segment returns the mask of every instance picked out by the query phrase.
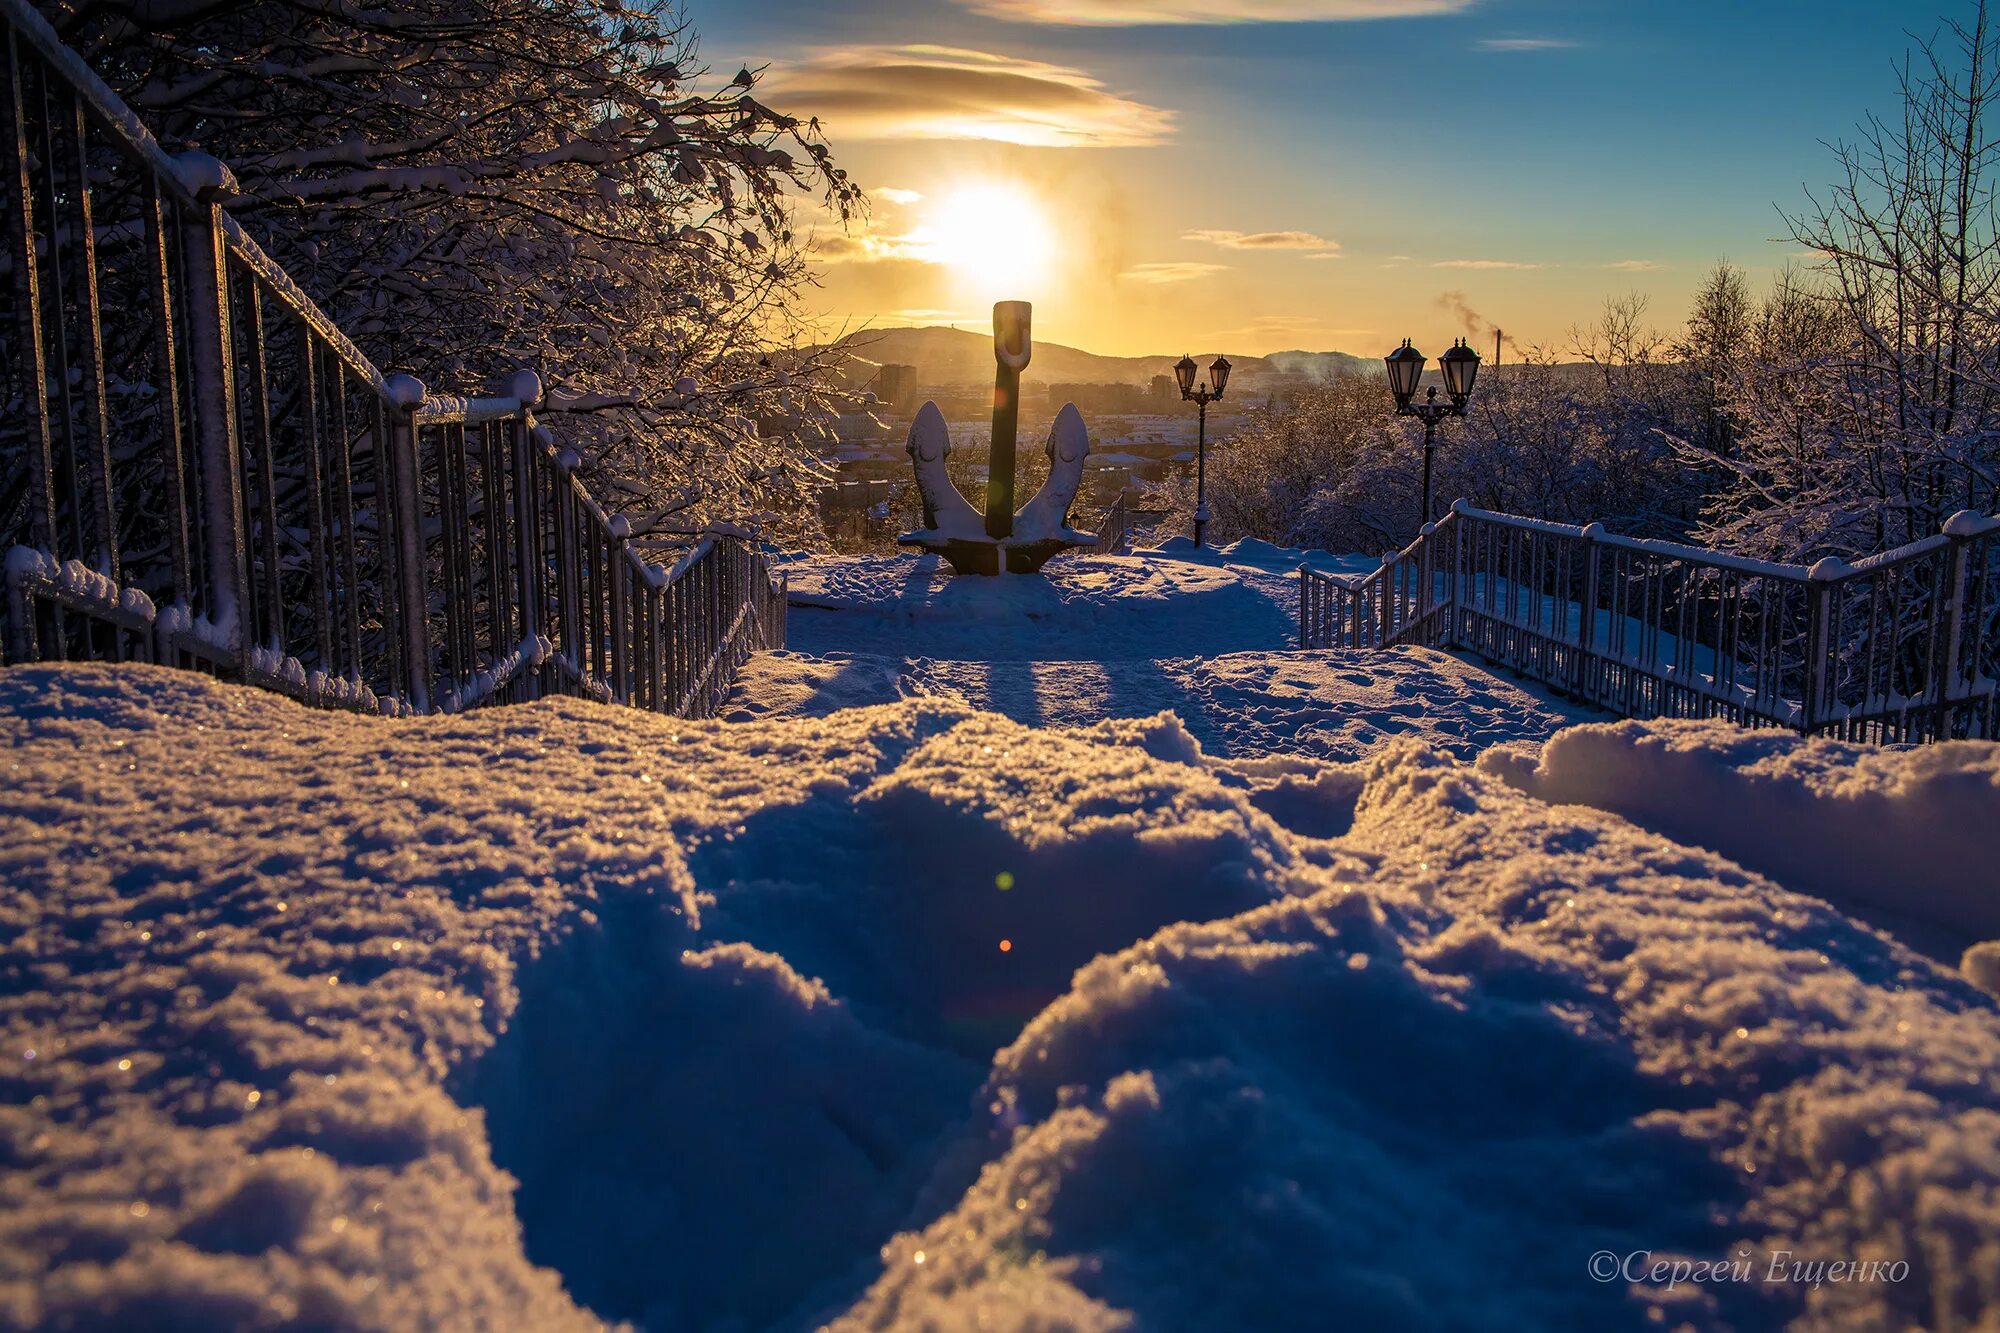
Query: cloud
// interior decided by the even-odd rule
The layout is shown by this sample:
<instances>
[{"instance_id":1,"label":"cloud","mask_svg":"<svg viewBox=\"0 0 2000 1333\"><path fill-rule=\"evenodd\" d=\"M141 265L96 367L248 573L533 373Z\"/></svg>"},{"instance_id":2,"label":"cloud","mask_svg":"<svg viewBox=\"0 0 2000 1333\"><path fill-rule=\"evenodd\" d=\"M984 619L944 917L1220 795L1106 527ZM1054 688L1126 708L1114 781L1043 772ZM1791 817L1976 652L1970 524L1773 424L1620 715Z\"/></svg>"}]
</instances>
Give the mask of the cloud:
<instances>
[{"instance_id":1,"label":"cloud","mask_svg":"<svg viewBox=\"0 0 2000 1333\"><path fill-rule=\"evenodd\" d=\"M813 257L824 264L901 262L936 263L931 237L921 231L901 234L873 231L865 228L852 232L821 232L812 239Z\"/></svg>"},{"instance_id":2,"label":"cloud","mask_svg":"<svg viewBox=\"0 0 2000 1333\"><path fill-rule=\"evenodd\" d=\"M1303 230L1270 231L1254 233L1216 229L1200 229L1184 233L1181 239L1208 243L1232 249L1291 249L1325 251L1321 257L1329 257L1340 248L1339 242Z\"/></svg>"},{"instance_id":3,"label":"cloud","mask_svg":"<svg viewBox=\"0 0 2000 1333\"><path fill-rule=\"evenodd\" d=\"M1477 43L1477 49L1495 52L1528 52L1576 48L1581 44L1571 39L1539 37L1521 37L1517 38L1495 38L1483 39Z\"/></svg>"},{"instance_id":4,"label":"cloud","mask_svg":"<svg viewBox=\"0 0 2000 1333\"><path fill-rule=\"evenodd\" d=\"M1544 268L1545 264L1485 259L1455 259L1434 262L1432 267L1444 269L1493 270L1531 270Z\"/></svg>"},{"instance_id":5,"label":"cloud","mask_svg":"<svg viewBox=\"0 0 2000 1333\"><path fill-rule=\"evenodd\" d=\"M897 187L879 187L871 192L873 196L893 204L905 206L918 202L924 197L921 192Z\"/></svg>"},{"instance_id":6,"label":"cloud","mask_svg":"<svg viewBox=\"0 0 2000 1333\"><path fill-rule=\"evenodd\" d=\"M1478 0L958 0L964 7L985 15L1015 21L1090 26L1187 25L1341 21L1431 16L1463 12Z\"/></svg>"},{"instance_id":7,"label":"cloud","mask_svg":"<svg viewBox=\"0 0 2000 1333\"><path fill-rule=\"evenodd\" d=\"M1233 329L1220 330L1225 337L1263 340L1346 339L1379 336L1376 330L1331 327L1320 317L1305 315L1267 314L1254 317L1248 322Z\"/></svg>"},{"instance_id":8,"label":"cloud","mask_svg":"<svg viewBox=\"0 0 2000 1333\"><path fill-rule=\"evenodd\" d=\"M1656 271L1662 269L1664 265L1657 261L1641 259L1629 259L1607 263L1604 268L1613 270L1633 272L1643 272Z\"/></svg>"},{"instance_id":9,"label":"cloud","mask_svg":"<svg viewBox=\"0 0 2000 1333\"><path fill-rule=\"evenodd\" d=\"M799 107L822 119L837 140L986 140L1033 147L1070 148L1147 146L1168 142L1173 132L1173 112L1113 94L1095 77L1073 68L984 52L933 46L818 48L799 61L771 66L759 89L777 105Z\"/></svg>"},{"instance_id":10,"label":"cloud","mask_svg":"<svg viewBox=\"0 0 2000 1333\"><path fill-rule=\"evenodd\" d=\"M1197 279L1228 270L1228 265L1197 262L1157 262L1139 264L1119 275L1123 279L1157 285L1173 284Z\"/></svg>"}]
</instances>

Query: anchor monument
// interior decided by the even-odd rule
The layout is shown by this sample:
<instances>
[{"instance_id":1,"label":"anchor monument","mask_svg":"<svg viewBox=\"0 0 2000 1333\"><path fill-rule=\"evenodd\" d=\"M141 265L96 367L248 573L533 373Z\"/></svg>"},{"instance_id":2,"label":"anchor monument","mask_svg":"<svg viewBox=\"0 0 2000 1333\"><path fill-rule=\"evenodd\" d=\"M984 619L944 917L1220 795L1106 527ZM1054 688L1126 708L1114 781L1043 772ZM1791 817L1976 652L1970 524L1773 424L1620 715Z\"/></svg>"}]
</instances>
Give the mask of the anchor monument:
<instances>
[{"instance_id":1,"label":"anchor monument","mask_svg":"<svg viewBox=\"0 0 2000 1333\"><path fill-rule=\"evenodd\" d=\"M912 424L907 445L922 503L924 527L899 537L899 543L939 552L959 574L1035 573L1060 550L1093 544L1093 535L1068 527L1068 512L1080 484L1090 439L1081 415L1074 404L1066 404L1056 416L1046 446L1050 461L1049 474L1034 496L1016 512L1014 508L1016 445L1021 374L1031 359L1031 304L1006 300L993 306L996 375L985 514L981 514L957 489L946 471L951 439L944 417L934 402L925 402Z\"/></svg>"}]
</instances>

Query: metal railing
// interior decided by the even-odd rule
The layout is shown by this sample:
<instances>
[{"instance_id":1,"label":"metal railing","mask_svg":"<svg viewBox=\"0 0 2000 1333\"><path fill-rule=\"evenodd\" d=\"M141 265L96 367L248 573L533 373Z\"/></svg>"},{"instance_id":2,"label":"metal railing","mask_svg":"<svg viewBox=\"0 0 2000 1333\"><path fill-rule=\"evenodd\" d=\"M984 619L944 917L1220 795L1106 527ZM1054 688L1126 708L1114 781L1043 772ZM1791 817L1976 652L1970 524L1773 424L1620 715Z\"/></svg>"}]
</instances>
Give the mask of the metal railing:
<instances>
[{"instance_id":1,"label":"metal railing","mask_svg":"<svg viewBox=\"0 0 2000 1333\"><path fill-rule=\"evenodd\" d=\"M1832 558L1809 567L1744 559L1715 551L1475 509L1462 502L1369 575L1341 576L1300 568L1300 643L1303 648L1374 648L1411 644L1461 649L1555 687L1569 697L1633 717L1721 717L1858 740L1912 742L1964 737L2000 738L2000 515L1955 514L1938 535L1851 564Z\"/></svg>"},{"instance_id":2,"label":"metal railing","mask_svg":"<svg viewBox=\"0 0 2000 1333\"><path fill-rule=\"evenodd\" d=\"M1101 520L1090 549L1093 554L1106 555L1124 554L1128 552L1135 531L1148 528L1166 519L1165 510L1136 508L1129 505L1123 493Z\"/></svg>"},{"instance_id":3,"label":"metal railing","mask_svg":"<svg viewBox=\"0 0 2000 1333\"><path fill-rule=\"evenodd\" d=\"M578 461L534 415L543 391L534 373L518 373L500 398L434 396L409 375L384 375L223 210L235 184L224 164L199 152L171 156L24 0L0 0L6 48L0 99L0 195L5 205L4 411L0 424L0 551L7 551L0 646L8 661L129 658L196 667L280 690L311 704L420 713L562 692L690 716L712 713L747 653L784 642L784 583L740 537L705 535L669 568L640 557L624 518L605 514L577 478Z\"/></svg>"}]
</instances>

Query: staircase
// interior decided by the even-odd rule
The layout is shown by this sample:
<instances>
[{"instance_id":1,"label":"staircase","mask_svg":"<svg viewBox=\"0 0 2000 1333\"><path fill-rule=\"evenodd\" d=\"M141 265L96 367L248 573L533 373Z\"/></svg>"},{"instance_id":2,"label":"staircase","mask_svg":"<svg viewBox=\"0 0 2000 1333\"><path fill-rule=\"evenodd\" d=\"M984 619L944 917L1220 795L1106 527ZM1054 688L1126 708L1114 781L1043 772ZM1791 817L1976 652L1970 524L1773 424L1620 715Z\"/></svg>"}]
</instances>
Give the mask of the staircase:
<instances>
[{"instance_id":1,"label":"staircase","mask_svg":"<svg viewBox=\"0 0 2000 1333\"><path fill-rule=\"evenodd\" d=\"M748 653L784 644L786 590L760 553L737 534L693 534L668 565L646 559L623 516L608 514L578 480L579 457L538 414L543 385L525 370L490 398L437 395L411 376L383 373L224 210L234 182L226 165L201 153L170 154L24 0L0 0L7 45L0 99L0 182L8 273L0 295L7 410L0 412L0 544L7 592L0 613L0 660L133 659L190 667L284 692L310 705L424 714L561 692L690 717L714 712Z\"/></svg>"},{"instance_id":2,"label":"staircase","mask_svg":"<svg viewBox=\"0 0 2000 1333\"><path fill-rule=\"evenodd\" d=\"M1885 743L2000 737L2000 516L1956 513L1937 535L1852 563L1830 558L1808 566L1757 561L1695 547L1619 536L1596 524L1580 527L1480 510L1462 502L1370 574L1346 577L1300 568L1299 641L1302 648L1378 649L1416 644L1466 652L1628 718L1723 716L1743 724Z\"/></svg>"}]
</instances>

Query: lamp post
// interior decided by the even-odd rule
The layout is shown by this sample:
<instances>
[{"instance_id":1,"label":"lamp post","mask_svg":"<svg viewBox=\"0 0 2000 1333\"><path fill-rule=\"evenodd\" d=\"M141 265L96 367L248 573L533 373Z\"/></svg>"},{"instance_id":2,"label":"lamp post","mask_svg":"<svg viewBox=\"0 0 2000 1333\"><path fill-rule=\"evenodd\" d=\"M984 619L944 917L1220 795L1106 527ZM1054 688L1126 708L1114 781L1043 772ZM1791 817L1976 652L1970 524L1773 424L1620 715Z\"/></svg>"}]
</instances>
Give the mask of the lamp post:
<instances>
[{"instance_id":1,"label":"lamp post","mask_svg":"<svg viewBox=\"0 0 2000 1333\"><path fill-rule=\"evenodd\" d=\"M1449 403L1437 403L1437 387L1428 388L1424 403L1413 402L1427 359L1405 339L1401 347L1387 356L1385 362L1398 416L1415 416L1424 422L1425 430L1422 471L1420 524L1432 521L1432 479L1434 438L1437 423L1448 416L1464 417L1481 358L1461 339L1439 359Z\"/></svg>"},{"instance_id":2,"label":"lamp post","mask_svg":"<svg viewBox=\"0 0 2000 1333\"><path fill-rule=\"evenodd\" d=\"M1185 356L1173 368L1182 399L1197 403L1199 410L1197 468L1197 504L1194 519L1194 543L1198 549L1203 545L1205 527L1209 517L1205 497L1205 426L1207 405L1222 398L1232 368L1227 359L1219 356L1210 366L1210 381L1197 388L1195 383L1198 367L1191 357Z\"/></svg>"}]
</instances>

